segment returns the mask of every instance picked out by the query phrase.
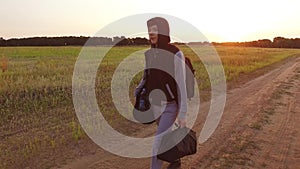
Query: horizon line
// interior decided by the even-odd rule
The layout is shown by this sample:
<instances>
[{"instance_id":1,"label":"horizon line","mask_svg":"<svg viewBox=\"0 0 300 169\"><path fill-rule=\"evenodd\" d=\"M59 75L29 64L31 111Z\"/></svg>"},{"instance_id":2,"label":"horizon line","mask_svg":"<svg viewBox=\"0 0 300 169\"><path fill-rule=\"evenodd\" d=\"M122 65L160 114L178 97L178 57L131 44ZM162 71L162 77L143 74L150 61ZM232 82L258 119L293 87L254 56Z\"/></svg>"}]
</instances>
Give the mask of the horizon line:
<instances>
[{"instance_id":1,"label":"horizon line","mask_svg":"<svg viewBox=\"0 0 300 169\"><path fill-rule=\"evenodd\" d=\"M124 37L127 39L140 38L144 38L148 40L149 40L148 38L144 37L138 37L140 36L135 37L131 37L129 38L123 35L117 35L112 37L106 36L90 36L78 35L80 36L72 35L67 35L49 36L42 36L37 35L37 36L19 37L14 37L8 38L6 39L0 36L0 40L6 40L4 41L13 40L29 39L34 38L66 38L70 37L81 38L112 38L117 37L119 38ZM241 43L258 41L263 40L270 40L272 43L275 38L296 39L300 39L299 37L289 38L287 38L283 36L277 36L271 39L266 38L262 38L254 40L244 41L207 41L195 41L183 42L175 41L170 43Z\"/></svg>"}]
</instances>

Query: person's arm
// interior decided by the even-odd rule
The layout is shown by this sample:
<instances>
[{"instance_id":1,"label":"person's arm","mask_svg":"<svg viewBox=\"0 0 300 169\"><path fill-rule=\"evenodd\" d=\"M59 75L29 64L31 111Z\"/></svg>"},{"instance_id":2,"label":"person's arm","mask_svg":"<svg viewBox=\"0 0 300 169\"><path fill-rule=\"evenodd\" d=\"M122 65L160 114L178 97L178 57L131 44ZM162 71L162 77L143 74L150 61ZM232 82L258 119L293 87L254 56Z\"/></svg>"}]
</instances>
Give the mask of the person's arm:
<instances>
[{"instance_id":1,"label":"person's arm","mask_svg":"<svg viewBox=\"0 0 300 169\"><path fill-rule=\"evenodd\" d=\"M134 94L135 97L140 93L146 82L146 70L144 70L142 79L141 80L139 84L136 88Z\"/></svg>"},{"instance_id":2,"label":"person's arm","mask_svg":"<svg viewBox=\"0 0 300 169\"><path fill-rule=\"evenodd\" d=\"M145 58L145 62L143 76L139 84L136 88L134 94L135 97L137 97L137 96L141 91L145 85L146 83L147 73L148 69L147 68L149 67L147 67L149 54L150 50L147 50L144 54Z\"/></svg>"},{"instance_id":3,"label":"person's arm","mask_svg":"<svg viewBox=\"0 0 300 169\"><path fill-rule=\"evenodd\" d=\"M185 62L185 58L182 52L180 51L178 51L175 55L174 63L175 65L175 79L177 83L177 90L178 100L179 110L178 119L180 120L184 120L186 119L187 105L187 100L186 81L186 77Z\"/></svg>"}]
</instances>

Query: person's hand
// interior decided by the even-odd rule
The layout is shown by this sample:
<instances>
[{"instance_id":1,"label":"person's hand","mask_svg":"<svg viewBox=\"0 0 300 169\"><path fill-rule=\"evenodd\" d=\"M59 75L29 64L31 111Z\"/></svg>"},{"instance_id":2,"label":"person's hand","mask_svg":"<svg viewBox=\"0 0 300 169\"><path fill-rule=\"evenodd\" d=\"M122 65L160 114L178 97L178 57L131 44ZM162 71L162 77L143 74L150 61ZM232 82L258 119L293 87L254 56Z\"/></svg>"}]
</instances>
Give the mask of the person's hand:
<instances>
[{"instance_id":1,"label":"person's hand","mask_svg":"<svg viewBox=\"0 0 300 169\"><path fill-rule=\"evenodd\" d=\"M178 119L177 121L180 128L186 127L186 120L184 117L183 119L179 118Z\"/></svg>"}]
</instances>

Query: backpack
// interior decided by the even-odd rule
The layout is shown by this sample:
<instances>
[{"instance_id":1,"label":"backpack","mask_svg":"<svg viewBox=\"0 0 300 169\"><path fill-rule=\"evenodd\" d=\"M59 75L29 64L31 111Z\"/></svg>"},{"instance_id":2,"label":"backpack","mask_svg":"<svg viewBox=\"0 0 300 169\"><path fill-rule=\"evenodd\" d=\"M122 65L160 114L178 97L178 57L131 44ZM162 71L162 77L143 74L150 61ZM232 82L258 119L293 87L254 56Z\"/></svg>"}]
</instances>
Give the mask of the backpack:
<instances>
[{"instance_id":1,"label":"backpack","mask_svg":"<svg viewBox=\"0 0 300 169\"><path fill-rule=\"evenodd\" d=\"M185 61L186 77L186 84L187 98L190 99L193 97L194 97L195 79L194 79L195 77L195 69L194 69L190 59L187 57L185 57ZM191 72L193 73L189 73L189 69Z\"/></svg>"}]
</instances>

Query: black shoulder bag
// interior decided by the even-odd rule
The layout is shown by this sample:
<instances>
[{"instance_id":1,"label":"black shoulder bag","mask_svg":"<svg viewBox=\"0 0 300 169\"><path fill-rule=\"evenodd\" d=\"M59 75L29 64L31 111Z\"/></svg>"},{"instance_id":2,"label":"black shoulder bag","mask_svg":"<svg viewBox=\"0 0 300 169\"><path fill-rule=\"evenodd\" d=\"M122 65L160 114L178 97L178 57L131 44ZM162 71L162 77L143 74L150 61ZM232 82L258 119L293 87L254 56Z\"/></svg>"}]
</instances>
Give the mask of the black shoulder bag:
<instances>
[{"instance_id":1,"label":"black shoulder bag","mask_svg":"<svg viewBox=\"0 0 300 169\"><path fill-rule=\"evenodd\" d=\"M175 161L183 157L188 155L195 154L197 150L197 143L196 132L186 127L180 128L178 126L178 128L163 136L161 142L158 152L157 158L164 161L170 162L170 163Z\"/></svg>"}]
</instances>

